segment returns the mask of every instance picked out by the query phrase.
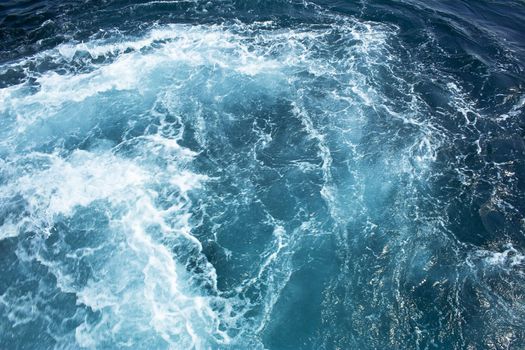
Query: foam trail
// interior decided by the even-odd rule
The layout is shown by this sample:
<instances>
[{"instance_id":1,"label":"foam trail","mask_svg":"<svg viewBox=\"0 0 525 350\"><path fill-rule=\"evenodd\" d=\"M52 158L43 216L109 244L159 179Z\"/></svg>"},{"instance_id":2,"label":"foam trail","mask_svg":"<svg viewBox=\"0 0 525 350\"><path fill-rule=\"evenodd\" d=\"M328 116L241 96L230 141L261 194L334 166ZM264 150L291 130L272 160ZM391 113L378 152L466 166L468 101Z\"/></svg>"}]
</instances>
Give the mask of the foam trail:
<instances>
[{"instance_id":1,"label":"foam trail","mask_svg":"<svg viewBox=\"0 0 525 350\"><path fill-rule=\"evenodd\" d=\"M478 98L494 85L510 83L512 78L486 78L498 70L457 47L451 48L430 30L407 30L407 20L392 21L399 9L383 18L378 4L333 5L330 10L314 3L277 1L255 20L249 21L254 5L225 1L219 5L197 1L156 1L137 5L104 3L99 15L117 12L147 17L138 29L104 29L78 40L65 38L0 66L0 245L3 276L0 287L0 348L262 349L506 348L522 345L523 295L523 220L521 199L523 140L516 132L524 105L523 92L514 86L513 94L492 94L499 104L495 113ZM468 85L454 57L480 70L484 86ZM167 7L172 16L156 24L149 24L148 14ZM399 3L400 13L425 12L425 7L412 1ZM427 25L444 26L453 33L460 29L436 19ZM359 15L345 15L344 6L359 6ZM407 43L418 39L417 49Z\"/></svg>"}]
</instances>

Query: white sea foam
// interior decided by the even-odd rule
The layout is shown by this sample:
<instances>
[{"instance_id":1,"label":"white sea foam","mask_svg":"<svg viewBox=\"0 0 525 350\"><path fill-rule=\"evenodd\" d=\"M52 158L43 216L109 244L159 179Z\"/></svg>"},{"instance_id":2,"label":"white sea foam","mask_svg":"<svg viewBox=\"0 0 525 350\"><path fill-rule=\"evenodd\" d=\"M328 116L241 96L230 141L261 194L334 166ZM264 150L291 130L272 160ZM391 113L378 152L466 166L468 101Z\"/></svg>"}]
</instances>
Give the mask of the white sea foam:
<instances>
[{"instance_id":1,"label":"white sea foam","mask_svg":"<svg viewBox=\"0 0 525 350\"><path fill-rule=\"evenodd\" d=\"M108 227L86 230L103 242L66 252L67 262L54 257L40 240L35 240L36 249L18 252L25 262L35 260L54 276L59 289L76 295L77 306L98 314L96 320L83 319L73 334L78 345L83 347L136 346L207 349L235 343L254 344L260 340L242 338L263 331L282 290L291 276L291 253L302 237L315 231L312 224L290 227L278 220L269 219L269 224L274 227L271 241L262 254L260 267L240 285L245 288L267 286L258 303L263 306L253 322L241 318L251 311L250 301L238 301L231 290L226 298L217 287L217 273L204 254L201 241L193 235L191 192L206 189L206 183L215 180L191 170L192 161L200 153L180 145L186 131L182 125L179 130L159 111L152 123L159 131L115 142L99 149L37 154L30 140L21 141L31 128L39 128L37 121L62 117L66 109L72 124L79 121L89 123L88 130L96 128L105 119L91 114L90 99L98 106L109 102L114 92L124 92L115 103L131 105L152 115L152 103L162 103L172 118L183 125L191 110L197 139L201 146L208 142L202 132L213 119L235 121L235 116L218 108L205 119L201 106L207 102L217 108L232 93L259 95L261 91L282 99L295 101L291 105L307 136L317 147L323 183L321 193L334 217L342 226L354 217L349 203L355 200L355 207L362 206L364 186L360 184L335 183L330 135L318 125L321 118L328 119L335 130L346 130L341 138L349 153L360 142L361 132L368 121L364 108L376 108L398 117L406 117L384 106L384 97L365 83L367 70L387 54L384 48L388 36L381 26L348 20L321 28L306 26L293 30L274 29L272 23L244 26L240 24L231 27L174 25L154 28L140 39L122 38L112 41L97 40L78 44L65 44L31 59L52 58L59 62L74 62L77 56L104 58L103 63L89 63L83 72L34 74L36 88L32 92L25 84L0 89L0 112L16 115L9 143L33 154L11 155L9 166L19 173L0 187L1 198L20 197L27 203L23 220L9 219L3 223L0 240L25 234L28 226L48 237L54 224L67 218L74 220L79 208L101 208ZM398 166L415 154L422 168L435 159L433 139L423 133L394 166L396 171L415 171ZM307 114L311 79L303 82L304 76L314 79L325 79L333 85L319 107L327 107L323 112ZM326 60L316 55L330 48L326 42L335 32L352 43L340 53L345 59ZM75 266L82 266L91 272L87 282L78 283ZM21 160L29 161L36 156L44 166L24 171ZM259 133L263 149L273 142L272 133ZM318 170L319 165L307 160L300 164L305 172ZM334 101L345 106L333 114L328 107ZM389 177L385 175L377 179L387 193ZM361 188L351 197L337 187L347 188ZM172 193L169 204L161 203L165 192ZM35 316L29 313L16 322L25 322ZM197 265L200 274L194 277L192 265ZM249 84L258 91L246 91L244 84ZM79 114L68 106L84 107ZM240 198L239 202L250 204L251 198ZM239 197L253 195L246 189ZM404 118L417 126L417 119Z\"/></svg>"},{"instance_id":2,"label":"white sea foam","mask_svg":"<svg viewBox=\"0 0 525 350\"><path fill-rule=\"evenodd\" d=\"M513 268L521 268L525 266L525 255L519 251L514 247L512 243L508 243L503 246L502 251L481 250L477 250L468 257L467 262L470 266L474 266L476 261L481 260L486 266L506 269Z\"/></svg>"},{"instance_id":3,"label":"white sea foam","mask_svg":"<svg viewBox=\"0 0 525 350\"><path fill-rule=\"evenodd\" d=\"M72 216L77 208L90 206L97 201L104 201L108 206L106 210L124 210L121 218L117 212L110 214L111 223L107 245L115 244L112 255L108 257L102 247L85 249L75 252L67 252L70 259L96 262L100 267L86 286L80 287L71 273L67 264L46 256L44 247L39 248L35 255L18 255L21 259L29 261L35 259L55 276L59 290L77 294L77 303L102 313L102 319L95 324L83 323L77 328L75 337L79 346L96 347L111 343L122 344L126 342L127 334L135 333L147 339L158 336L168 344L187 347L206 348L209 340L217 337L216 341L228 342L229 337L218 328L218 316L210 305L211 299L194 293L182 261L178 260L167 247L151 236L149 232L153 228L160 231L160 236L195 247L196 254L201 254L201 245L191 234L191 227L188 214L184 209L188 191L199 187L206 177L185 170L178 172L173 168L169 175L174 186L180 189L182 196L180 202L167 209L159 209L154 202L157 194L147 186L154 183L156 178L166 176L145 169L132 160L121 158L107 151L100 154L77 150L65 159L55 154L28 156L38 158L46 164L43 169L30 172L1 187L0 191L5 198L16 194L26 201L29 218L15 225L10 220L2 226L3 238L13 237L26 230L28 221L35 229L44 228L43 234L48 236L51 225L62 217ZM25 324L39 315L34 312L27 313L35 299L29 296L29 301L21 298L19 307L10 300L14 324ZM212 265L205 266L212 285L216 285L216 277ZM209 334L211 339L202 338L203 334ZM172 152L180 147L171 147ZM156 145L152 139L151 148Z\"/></svg>"}]
</instances>

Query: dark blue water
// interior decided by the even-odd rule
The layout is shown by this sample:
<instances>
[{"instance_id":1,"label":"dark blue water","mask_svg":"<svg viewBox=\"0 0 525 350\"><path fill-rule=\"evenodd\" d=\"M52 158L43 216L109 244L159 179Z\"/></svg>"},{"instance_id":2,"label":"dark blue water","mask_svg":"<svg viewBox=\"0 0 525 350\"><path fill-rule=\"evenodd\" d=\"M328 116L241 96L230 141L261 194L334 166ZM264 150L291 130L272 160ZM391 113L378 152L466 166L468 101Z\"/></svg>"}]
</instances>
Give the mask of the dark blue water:
<instances>
[{"instance_id":1,"label":"dark blue water","mask_svg":"<svg viewBox=\"0 0 525 350\"><path fill-rule=\"evenodd\" d=\"M234 1L124 1L110 0L58 1L10 0L0 3L0 349L525 349L525 3L521 0Z\"/></svg>"}]
</instances>

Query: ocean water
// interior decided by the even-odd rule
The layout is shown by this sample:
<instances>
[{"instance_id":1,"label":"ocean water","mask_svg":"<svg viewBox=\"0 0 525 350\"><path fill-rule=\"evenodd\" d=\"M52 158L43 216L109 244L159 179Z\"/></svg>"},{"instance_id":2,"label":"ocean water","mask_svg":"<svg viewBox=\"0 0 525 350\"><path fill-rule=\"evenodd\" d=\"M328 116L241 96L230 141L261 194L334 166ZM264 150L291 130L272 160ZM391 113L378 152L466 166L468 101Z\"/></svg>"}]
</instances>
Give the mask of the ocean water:
<instances>
[{"instance_id":1,"label":"ocean water","mask_svg":"<svg viewBox=\"0 0 525 350\"><path fill-rule=\"evenodd\" d=\"M309 1L287 0L151 0L4 0L0 5L0 349L470 349L525 349L525 3L521 0L319 0Z\"/></svg>"}]
</instances>

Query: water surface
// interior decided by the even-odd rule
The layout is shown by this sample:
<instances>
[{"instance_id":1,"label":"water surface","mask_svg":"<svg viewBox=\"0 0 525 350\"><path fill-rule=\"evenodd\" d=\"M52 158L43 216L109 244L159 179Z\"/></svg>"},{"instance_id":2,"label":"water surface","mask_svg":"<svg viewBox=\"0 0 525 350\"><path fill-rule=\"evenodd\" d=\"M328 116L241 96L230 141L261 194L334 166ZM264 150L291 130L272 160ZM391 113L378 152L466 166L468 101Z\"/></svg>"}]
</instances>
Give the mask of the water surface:
<instances>
[{"instance_id":1,"label":"water surface","mask_svg":"<svg viewBox=\"0 0 525 350\"><path fill-rule=\"evenodd\" d=\"M0 7L0 349L525 349L525 2L516 0L442 1L396 0L356 1L136 1L7 1Z\"/></svg>"}]
</instances>

